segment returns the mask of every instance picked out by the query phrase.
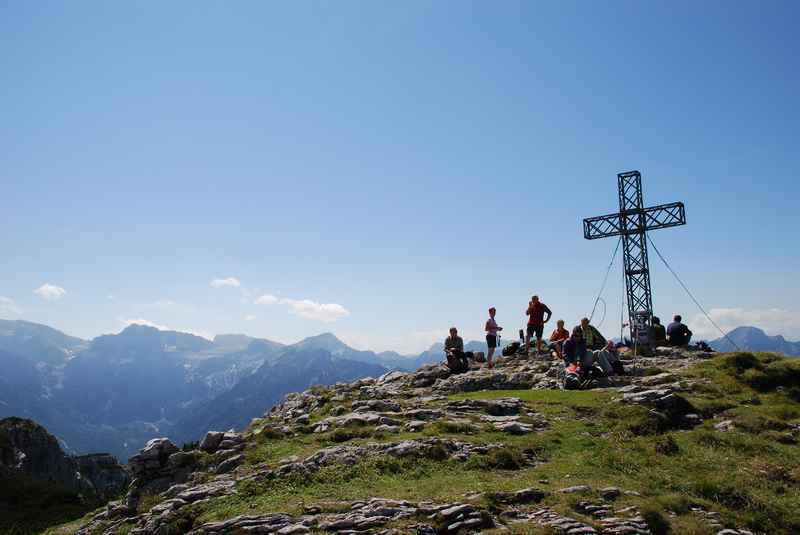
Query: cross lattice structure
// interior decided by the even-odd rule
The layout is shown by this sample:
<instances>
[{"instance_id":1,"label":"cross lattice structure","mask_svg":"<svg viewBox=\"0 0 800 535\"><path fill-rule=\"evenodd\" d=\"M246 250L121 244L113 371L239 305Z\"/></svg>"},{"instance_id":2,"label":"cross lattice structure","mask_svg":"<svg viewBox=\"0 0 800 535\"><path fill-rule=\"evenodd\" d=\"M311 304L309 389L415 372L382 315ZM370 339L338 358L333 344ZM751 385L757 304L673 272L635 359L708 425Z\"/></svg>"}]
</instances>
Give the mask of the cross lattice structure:
<instances>
[{"instance_id":1,"label":"cross lattice structure","mask_svg":"<svg viewBox=\"0 0 800 535\"><path fill-rule=\"evenodd\" d=\"M646 232L686 224L685 207L681 201L644 208L641 175L639 171L630 171L618 174L619 212L611 214L583 219L584 237L589 240L618 236L622 236L624 268L631 340L645 341L651 325L653 313L652 294L649 269Z\"/></svg>"}]
</instances>

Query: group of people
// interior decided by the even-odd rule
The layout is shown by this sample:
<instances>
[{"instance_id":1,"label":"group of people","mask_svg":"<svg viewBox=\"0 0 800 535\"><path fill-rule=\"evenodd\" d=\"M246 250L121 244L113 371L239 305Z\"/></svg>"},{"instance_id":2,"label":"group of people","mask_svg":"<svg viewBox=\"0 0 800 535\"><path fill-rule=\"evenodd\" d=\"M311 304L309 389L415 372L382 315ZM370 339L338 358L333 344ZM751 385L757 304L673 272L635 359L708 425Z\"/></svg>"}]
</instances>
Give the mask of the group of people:
<instances>
[{"instance_id":1,"label":"group of people","mask_svg":"<svg viewBox=\"0 0 800 535\"><path fill-rule=\"evenodd\" d=\"M607 341L585 316L571 332L564 328L564 319L557 320L555 329L549 337L546 352L563 359L567 376L575 374L579 382L583 385L599 377L624 374L624 368L618 354L618 346L612 341ZM526 310L527 327L524 333L520 330L521 341L517 344L525 354L530 354L531 343L535 338L535 355L543 354L544 338L544 325L552 318L552 312L548 306L541 302L538 295L533 295ZM681 316L676 315L673 322L665 329L658 317L653 317L648 337L652 346L667 345L685 346L689 344L692 333L681 321ZM473 353L465 352L463 339L459 336L456 327L452 327L444 345L448 365L455 373L469 370L469 360L475 357ZM494 368L494 354L499 344L500 333L504 329L496 322L496 308L491 306L485 326L487 348L486 364L489 369Z\"/></svg>"},{"instance_id":2,"label":"group of people","mask_svg":"<svg viewBox=\"0 0 800 535\"><path fill-rule=\"evenodd\" d=\"M688 346L691 340L692 333L684 323L683 325L681 315L674 315L672 324L665 328L661 323L659 318L654 316L652 319L652 325L650 329L648 337L654 347L663 346Z\"/></svg>"}]
</instances>

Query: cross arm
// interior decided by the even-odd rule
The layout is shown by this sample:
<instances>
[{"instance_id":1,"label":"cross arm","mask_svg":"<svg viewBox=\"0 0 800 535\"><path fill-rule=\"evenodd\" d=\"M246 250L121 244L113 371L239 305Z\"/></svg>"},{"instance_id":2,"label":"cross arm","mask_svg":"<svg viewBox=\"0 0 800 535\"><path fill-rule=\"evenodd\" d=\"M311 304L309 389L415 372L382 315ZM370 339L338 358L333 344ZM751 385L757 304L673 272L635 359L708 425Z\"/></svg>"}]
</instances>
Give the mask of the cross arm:
<instances>
[{"instance_id":1,"label":"cross arm","mask_svg":"<svg viewBox=\"0 0 800 535\"><path fill-rule=\"evenodd\" d=\"M622 213L616 213L584 219L583 223L584 229L584 237L589 240L637 233L682 225L686 224L685 209L683 202L668 203L647 208L630 210Z\"/></svg>"}]
</instances>

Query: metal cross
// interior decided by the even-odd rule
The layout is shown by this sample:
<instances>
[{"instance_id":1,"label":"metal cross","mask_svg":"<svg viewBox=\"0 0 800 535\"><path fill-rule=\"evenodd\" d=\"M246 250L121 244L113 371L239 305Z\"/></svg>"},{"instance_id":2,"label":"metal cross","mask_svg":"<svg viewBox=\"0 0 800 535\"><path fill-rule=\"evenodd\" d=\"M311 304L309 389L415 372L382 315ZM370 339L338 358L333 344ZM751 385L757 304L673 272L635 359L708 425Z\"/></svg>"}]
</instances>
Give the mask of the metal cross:
<instances>
[{"instance_id":1,"label":"metal cross","mask_svg":"<svg viewBox=\"0 0 800 535\"><path fill-rule=\"evenodd\" d=\"M684 203L678 202L644 208L640 173L636 170L618 174L619 204L619 212L611 214L583 219L584 237L590 240L615 236L622 236L623 244L623 255L631 339L642 341L646 340L653 313L646 235L647 231L677 226L686 224Z\"/></svg>"}]
</instances>

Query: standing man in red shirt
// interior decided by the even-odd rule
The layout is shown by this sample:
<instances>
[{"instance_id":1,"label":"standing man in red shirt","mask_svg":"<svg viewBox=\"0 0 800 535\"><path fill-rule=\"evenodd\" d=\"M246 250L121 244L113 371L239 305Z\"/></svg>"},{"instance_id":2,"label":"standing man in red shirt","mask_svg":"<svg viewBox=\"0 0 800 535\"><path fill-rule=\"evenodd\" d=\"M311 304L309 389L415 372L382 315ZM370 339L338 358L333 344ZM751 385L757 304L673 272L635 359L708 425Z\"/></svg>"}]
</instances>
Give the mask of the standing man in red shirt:
<instances>
[{"instance_id":1,"label":"standing man in red shirt","mask_svg":"<svg viewBox=\"0 0 800 535\"><path fill-rule=\"evenodd\" d=\"M536 348L537 354L541 353L542 339L543 335L544 325L550 319L552 312L544 303L540 302L538 295L533 295L526 312L528 316L527 333L525 340L526 352L530 346L530 340L532 336L536 335Z\"/></svg>"}]
</instances>

